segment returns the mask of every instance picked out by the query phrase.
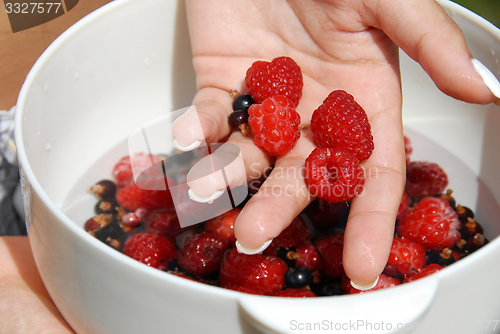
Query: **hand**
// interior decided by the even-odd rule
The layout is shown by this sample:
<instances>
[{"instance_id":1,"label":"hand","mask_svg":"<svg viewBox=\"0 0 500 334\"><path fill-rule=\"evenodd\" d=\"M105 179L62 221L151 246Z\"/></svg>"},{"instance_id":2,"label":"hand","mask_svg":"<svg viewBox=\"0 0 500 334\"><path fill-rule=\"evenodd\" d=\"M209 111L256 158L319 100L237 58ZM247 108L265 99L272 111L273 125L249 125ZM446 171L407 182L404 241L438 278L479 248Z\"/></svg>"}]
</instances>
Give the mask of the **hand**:
<instances>
[{"instance_id":1,"label":"hand","mask_svg":"<svg viewBox=\"0 0 500 334\"><path fill-rule=\"evenodd\" d=\"M304 78L303 96L297 110L301 114L302 126L309 126L312 113L333 90L342 89L353 95L367 113L371 125L375 148L371 157L361 164L367 172L364 194L353 199L346 231L343 261L346 273L350 279L360 284L369 284L382 272L386 264L394 232L395 218L405 183L405 165L402 120L402 100L398 53L398 46L423 67L442 91L456 98L473 103L489 103L496 100L472 65L472 58L460 29L434 0L391 1L387 0L312 1L256 0L239 1L223 0L212 1L190 0L186 2L198 91L193 103L197 108L202 130L194 128L188 117L182 118L173 126L172 131L178 143L185 147L200 139L210 143L216 142L230 134L227 117L232 112L230 90L245 92L244 79L246 71L255 60L271 60L278 56L290 56L300 65ZM237 179L246 173L247 181L260 177L268 166L274 166L274 170L257 193L243 209L235 225L235 235L240 244L249 248L257 248L280 233L312 200L300 171L307 157L314 148L311 131L302 130L301 137L289 154L274 158L255 146L251 138L242 136L240 132L233 132L227 141L240 146L245 166L229 179ZM191 188L194 193L207 196L221 189L215 182ZM279 195L271 189L286 189L287 193Z\"/></svg>"},{"instance_id":2,"label":"hand","mask_svg":"<svg viewBox=\"0 0 500 334\"><path fill-rule=\"evenodd\" d=\"M39 333L74 333L65 321L53 303L44 286L37 270L31 251L30 245L27 237L0 237L0 320L2 333L34 334Z\"/></svg>"}]
</instances>

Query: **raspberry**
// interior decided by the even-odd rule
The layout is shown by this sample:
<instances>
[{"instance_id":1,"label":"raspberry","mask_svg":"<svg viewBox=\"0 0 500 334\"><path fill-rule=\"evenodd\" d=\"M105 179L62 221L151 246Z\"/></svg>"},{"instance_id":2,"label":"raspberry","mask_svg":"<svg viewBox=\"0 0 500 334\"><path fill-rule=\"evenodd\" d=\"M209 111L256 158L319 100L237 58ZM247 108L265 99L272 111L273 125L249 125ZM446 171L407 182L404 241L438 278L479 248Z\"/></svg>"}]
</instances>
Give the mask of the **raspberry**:
<instances>
[{"instance_id":1,"label":"raspberry","mask_svg":"<svg viewBox=\"0 0 500 334\"><path fill-rule=\"evenodd\" d=\"M315 246L311 244L303 244L294 251L295 252L290 253L290 257L295 261L295 265L298 266L304 267L308 269L312 272L317 271L322 272L324 267L322 259Z\"/></svg>"},{"instance_id":2,"label":"raspberry","mask_svg":"<svg viewBox=\"0 0 500 334\"><path fill-rule=\"evenodd\" d=\"M445 199L432 197L425 197L417 204L406 212L402 219L398 222L397 229L397 234L402 238L412 240L420 244L427 250L433 251L442 249L446 247L450 248L454 246L461 238L460 230L461 224L457 214Z\"/></svg>"},{"instance_id":3,"label":"raspberry","mask_svg":"<svg viewBox=\"0 0 500 334\"><path fill-rule=\"evenodd\" d=\"M409 209L410 203L410 199L407 193L403 191L403 195L398 210L396 219L398 220L402 218L407 210Z\"/></svg>"},{"instance_id":4,"label":"raspberry","mask_svg":"<svg viewBox=\"0 0 500 334\"><path fill-rule=\"evenodd\" d=\"M148 210L153 210L167 208L171 207L173 203L172 198L167 185L167 190L148 190L140 188L134 182L127 187L119 189L116 195L116 199L119 205L128 210L135 211L140 208L144 208ZM167 179L162 177L144 179L142 185L151 185L159 183L167 184Z\"/></svg>"},{"instance_id":5,"label":"raspberry","mask_svg":"<svg viewBox=\"0 0 500 334\"><path fill-rule=\"evenodd\" d=\"M395 278L386 276L385 274L380 274L379 279L375 287L371 289L362 291L362 290L355 289L355 288L351 286L350 281L348 278L343 279L341 283L341 287L349 294L360 294L373 291L390 288L401 284L401 282Z\"/></svg>"},{"instance_id":6,"label":"raspberry","mask_svg":"<svg viewBox=\"0 0 500 334\"><path fill-rule=\"evenodd\" d=\"M403 282L404 283L410 282L427 276L437 272L438 271L444 268L438 264L432 263L434 264L430 264L421 271L412 275L407 276Z\"/></svg>"},{"instance_id":7,"label":"raspberry","mask_svg":"<svg viewBox=\"0 0 500 334\"><path fill-rule=\"evenodd\" d=\"M288 267L284 261L277 257L255 254L257 255L250 255L240 254L234 247L225 254L219 273L219 281L222 287L227 288L242 286L255 290L265 295L273 295L285 287L285 274L288 269Z\"/></svg>"},{"instance_id":8,"label":"raspberry","mask_svg":"<svg viewBox=\"0 0 500 334\"><path fill-rule=\"evenodd\" d=\"M177 260L178 264L191 273L195 275L205 275L214 273L219 270L224 254L229 247L229 242L225 239L215 234L207 232L201 232L187 237L178 251Z\"/></svg>"},{"instance_id":9,"label":"raspberry","mask_svg":"<svg viewBox=\"0 0 500 334\"><path fill-rule=\"evenodd\" d=\"M128 256L149 266L160 269L165 269L169 262L175 258L176 250L174 243L167 238L160 235L148 232L143 232L130 237L126 241L123 248L123 253Z\"/></svg>"},{"instance_id":10,"label":"raspberry","mask_svg":"<svg viewBox=\"0 0 500 334\"><path fill-rule=\"evenodd\" d=\"M287 97L292 103L295 108L298 105L302 95L303 79L300 67L296 64L294 60L288 57L277 57L270 62L262 61L255 61L246 73L245 82L248 88L248 92L256 103L261 103L268 98L276 95L281 95Z\"/></svg>"},{"instance_id":11,"label":"raspberry","mask_svg":"<svg viewBox=\"0 0 500 334\"><path fill-rule=\"evenodd\" d=\"M410 156L413 150L410 139L406 136L404 136L405 153L406 163L408 164L410 161Z\"/></svg>"},{"instance_id":12,"label":"raspberry","mask_svg":"<svg viewBox=\"0 0 500 334\"><path fill-rule=\"evenodd\" d=\"M273 240L270 246L263 252L267 255L276 255L279 248L282 247L288 249L294 247L298 247L306 243L310 243L312 236L313 232L311 228L305 221L301 216L297 216L297 217L293 219L289 226L284 230L275 238Z\"/></svg>"},{"instance_id":13,"label":"raspberry","mask_svg":"<svg viewBox=\"0 0 500 334\"><path fill-rule=\"evenodd\" d=\"M416 198L437 195L443 192L448 184L448 179L447 175L441 167L435 163L412 161L407 164L406 181L405 189L409 196Z\"/></svg>"},{"instance_id":14,"label":"raspberry","mask_svg":"<svg viewBox=\"0 0 500 334\"><path fill-rule=\"evenodd\" d=\"M290 101L286 97L280 96L274 96L267 99L261 104L254 104L249 107L249 118L248 122L254 135L254 141L257 146L264 149L270 154L274 156L284 155L290 151L300 137L299 124L300 126L300 116L295 110Z\"/></svg>"},{"instance_id":15,"label":"raspberry","mask_svg":"<svg viewBox=\"0 0 500 334\"><path fill-rule=\"evenodd\" d=\"M420 271L424 266L426 261L425 257L426 253L423 247L417 243L406 239L394 238L386 267L384 273L389 276L402 275L406 275L411 273Z\"/></svg>"},{"instance_id":16,"label":"raspberry","mask_svg":"<svg viewBox=\"0 0 500 334\"><path fill-rule=\"evenodd\" d=\"M309 290L305 289L296 289L289 288L282 290L274 295L274 296L285 297L304 298L311 297L316 297L315 293Z\"/></svg>"},{"instance_id":17,"label":"raspberry","mask_svg":"<svg viewBox=\"0 0 500 334\"><path fill-rule=\"evenodd\" d=\"M234 225L237 218L242 209L236 208L229 211L206 222L204 227L205 231L211 232L217 234L226 239L233 244L236 240L234 234Z\"/></svg>"},{"instance_id":18,"label":"raspberry","mask_svg":"<svg viewBox=\"0 0 500 334\"><path fill-rule=\"evenodd\" d=\"M175 236L179 234L185 230L180 226L179 220L176 213L173 209L169 208L167 209L163 209L150 212L147 216L145 222L145 227L146 231L150 231L154 233L164 233L168 235Z\"/></svg>"},{"instance_id":19,"label":"raspberry","mask_svg":"<svg viewBox=\"0 0 500 334\"><path fill-rule=\"evenodd\" d=\"M324 270L326 275L333 278L339 278L345 276L345 271L344 271L342 258L343 252L344 238L344 234L340 232L337 232L321 238L317 240L315 245L317 250L321 256L324 264Z\"/></svg>"},{"instance_id":20,"label":"raspberry","mask_svg":"<svg viewBox=\"0 0 500 334\"><path fill-rule=\"evenodd\" d=\"M134 180L133 176L132 163L134 164L134 169L138 171L144 171L145 175L143 176L154 176L162 174L162 169L157 166L151 167L155 164L161 160L157 155L142 153L138 153L131 156L126 156L119 160L119 162L114 166L112 170L112 174L116 180L116 184L118 188L122 188L127 186L131 184Z\"/></svg>"},{"instance_id":21,"label":"raspberry","mask_svg":"<svg viewBox=\"0 0 500 334\"><path fill-rule=\"evenodd\" d=\"M363 191L364 185L364 170L360 167L358 159L352 154L341 148L315 148L306 160L305 164L306 170L306 180L311 193L331 203L343 202L351 199Z\"/></svg>"},{"instance_id":22,"label":"raspberry","mask_svg":"<svg viewBox=\"0 0 500 334\"><path fill-rule=\"evenodd\" d=\"M313 133L315 142L318 147L329 148L341 147L355 155L361 161L369 158L374 148L373 139L371 132L371 127L364 109L354 100L353 96L342 90L338 90L332 92L323 102L323 104L314 111L311 120L311 130Z\"/></svg>"}]
</instances>

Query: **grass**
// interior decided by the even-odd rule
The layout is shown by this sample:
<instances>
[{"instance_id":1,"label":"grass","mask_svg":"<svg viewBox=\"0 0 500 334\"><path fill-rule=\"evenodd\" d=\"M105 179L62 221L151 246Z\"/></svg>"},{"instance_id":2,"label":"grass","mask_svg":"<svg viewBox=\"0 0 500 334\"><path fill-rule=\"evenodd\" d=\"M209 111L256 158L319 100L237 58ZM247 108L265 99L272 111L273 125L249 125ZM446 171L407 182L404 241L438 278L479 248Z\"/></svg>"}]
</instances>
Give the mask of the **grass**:
<instances>
[{"instance_id":1,"label":"grass","mask_svg":"<svg viewBox=\"0 0 500 334\"><path fill-rule=\"evenodd\" d=\"M479 15L495 25L495 26L500 27L500 0L453 0L455 2Z\"/></svg>"}]
</instances>

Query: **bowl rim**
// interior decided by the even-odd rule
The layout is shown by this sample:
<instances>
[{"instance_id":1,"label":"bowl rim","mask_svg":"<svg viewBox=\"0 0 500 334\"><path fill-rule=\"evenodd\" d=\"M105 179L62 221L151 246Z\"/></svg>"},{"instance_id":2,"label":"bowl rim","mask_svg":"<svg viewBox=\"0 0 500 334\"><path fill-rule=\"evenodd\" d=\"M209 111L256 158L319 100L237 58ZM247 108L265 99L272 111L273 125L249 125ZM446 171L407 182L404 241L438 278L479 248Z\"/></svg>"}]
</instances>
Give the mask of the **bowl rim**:
<instances>
[{"instance_id":1,"label":"bowl rim","mask_svg":"<svg viewBox=\"0 0 500 334\"><path fill-rule=\"evenodd\" d=\"M29 184L36 192L44 204L65 226L83 242L97 248L116 260L144 273L151 276L193 289L220 296L235 298L246 295L235 291L196 282L172 275L165 275L165 272L147 266L113 249L91 236L69 218L62 211L48 196L37 179L29 163L23 140L23 128L25 103L29 96L33 85L36 81L39 73L43 70L45 65L58 50L74 36L93 22L115 10L138 0L121 0L110 2L87 15L70 27L51 43L38 59L30 70L20 91L17 102L15 120L15 139L19 164L25 174ZM500 39L500 29L485 19L460 5L449 0L436 0L446 11L453 11L457 15L473 23L486 32ZM495 245L500 244L500 238L496 237L484 248L490 249ZM468 257L459 262L462 266L473 260ZM437 278L442 277L443 270L435 274ZM458 271L458 262L453 269ZM395 288L404 288L405 283ZM476 258L477 254L471 254L472 258ZM480 254L487 249L480 249ZM447 268L448 273L451 268ZM340 296L331 296L337 298Z\"/></svg>"}]
</instances>

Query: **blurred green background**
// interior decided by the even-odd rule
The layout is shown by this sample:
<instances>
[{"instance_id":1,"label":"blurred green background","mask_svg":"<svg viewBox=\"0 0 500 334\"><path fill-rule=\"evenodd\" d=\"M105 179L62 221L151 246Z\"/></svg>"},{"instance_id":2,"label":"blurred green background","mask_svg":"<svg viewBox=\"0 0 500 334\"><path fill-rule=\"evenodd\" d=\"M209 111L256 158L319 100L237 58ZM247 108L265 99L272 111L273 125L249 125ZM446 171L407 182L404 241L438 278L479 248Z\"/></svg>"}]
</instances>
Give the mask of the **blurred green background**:
<instances>
[{"instance_id":1,"label":"blurred green background","mask_svg":"<svg viewBox=\"0 0 500 334\"><path fill-rule=\"evenodd\" d=\"M492 23L498 27L500 27L500 0L451 0L470 10L476 13Z\"/></svg>"}]
</instances>

